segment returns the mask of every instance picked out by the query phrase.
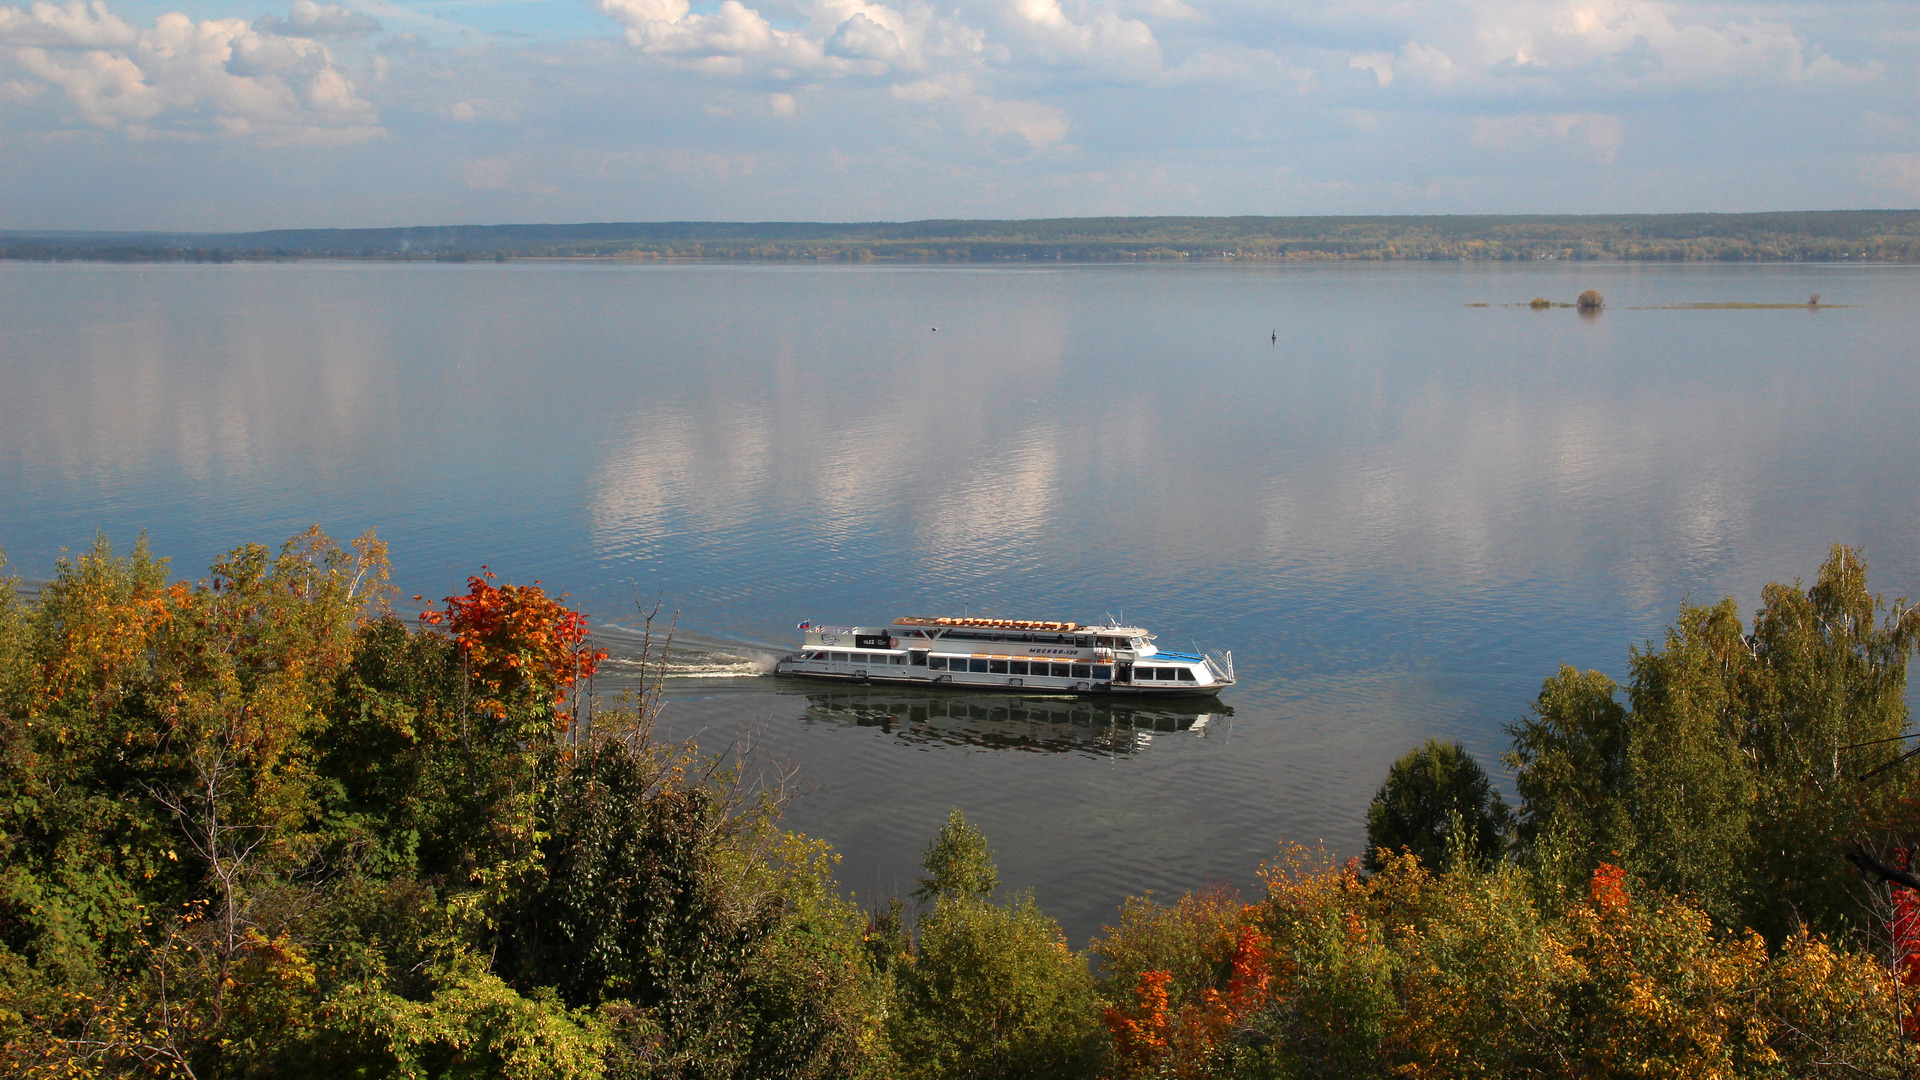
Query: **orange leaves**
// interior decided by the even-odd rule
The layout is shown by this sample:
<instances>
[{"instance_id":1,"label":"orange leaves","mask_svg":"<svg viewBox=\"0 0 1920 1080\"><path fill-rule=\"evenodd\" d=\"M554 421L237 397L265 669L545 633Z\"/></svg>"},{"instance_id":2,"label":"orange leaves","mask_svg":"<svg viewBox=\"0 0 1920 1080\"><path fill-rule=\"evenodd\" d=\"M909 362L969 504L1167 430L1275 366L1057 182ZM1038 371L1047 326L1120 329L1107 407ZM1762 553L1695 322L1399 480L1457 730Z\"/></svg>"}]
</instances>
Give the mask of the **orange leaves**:
<instances>
[{"instance_id":1,"label":"orange leaves","mask_svg":"<svg viewBox=\"0 0 1920 1080\"><path fill-rule=\"evenodd\" d=\"M1589 890L1589 902L1602 914L1617 914L1623 912L1631 901L1624 885L1626 873L1621 867L1602 862L1593 872Z\"/></svg>"},{"instance_id":2,"label":"orange leaves","mask_svg":"<svg viewBox=\"0 0 1920 1080\"><path fill-rule=\"evenodd\" d=\"M1170 1023L1168 1013L1170 972L1157 970L1141 972L1134 993L1135 1000L1131 1009L1111 1006L1103 1010L1103 1020L1114 1039L1116 1053L1133 1075L1150 1074L1168 1050Z\"/></svg>"},{"instance_id":3,"label":"orange leaves","mask_svg":"<svg viewBox=\"0 0 1920 1080\"><path fill-rule=\"evenodd\" d=\"M95 708L110 707L146 669L151 640L191 598L184 584L164 585L164 565L145 559L143 547L130 559L115 558L103 543L75 560L61 560L57 579L47 587L43 610L50 625L52 648L41 661L41 697L43 707L76 695Z\"/></svg>"},{"instance_id":4,"label":"orange leaves","mask_svg":"<svg viewBox=\"0 0 1920 1080\"><path fill-rule=\"evenodd\" d=\"M1253 926L1243 926L1237 935L1234 951L1229 962L1228 984L1224 993L1209 989L1204 995L1208 1012L1217 1018L1223 1031L1239 1024L1265 1004L1272 978L1272 951L1267 937Z\"/></svg>"},{"instance_id":5,"label":"orange leaves","mask_svg":"<svg viewBox=\"0 0 1920 1080\"><path fill-rule=\"evenodd\" d=\"M586 617L548 597L538 584L493 586L494 574L482 566L482 576L469 577L467 595L446 597L446 609L422 612L421 622L443 627L459 649L472 677L486 690L480 706L504 718L508 699L521 693L558 705L576 680L592 675L608 653L591 648Z\"/></svg>"},{"instance_id":6,"label":"orange leaves","mask_svg":"<svg viewBox=\"0 0 1920 1080\"><path fill-rule=\"evenodd\" d=\"M1203 1077L1211 1075L1217 1051L1228 1044L1268 1003L1273 977L1273 953L1269 937L1252 922L1263 909L1231 902L1227 890L1213 890L1184 898L1173 907L1152 909L1133 902L1128 924L1096 947L1113 959L1147 953L1199 949L1201 956L1168 955L1179 971L1156 967L1140 971L1132 990L1132 1002L1107 1006L1102 1015L1125 1076ZM1127 936L1146 936L1157 941L1127 942Z\"/></svg>"}]
</instances>

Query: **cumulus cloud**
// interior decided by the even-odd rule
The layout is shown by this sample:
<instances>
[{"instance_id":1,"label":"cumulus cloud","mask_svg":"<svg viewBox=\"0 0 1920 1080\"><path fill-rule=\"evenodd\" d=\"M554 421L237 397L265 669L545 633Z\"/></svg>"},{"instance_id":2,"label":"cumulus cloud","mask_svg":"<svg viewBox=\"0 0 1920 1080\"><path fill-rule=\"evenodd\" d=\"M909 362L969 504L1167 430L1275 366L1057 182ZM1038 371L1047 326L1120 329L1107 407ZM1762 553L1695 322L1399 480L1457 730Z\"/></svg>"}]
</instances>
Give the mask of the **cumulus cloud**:
<instances>
[{"instance_id":1,"label":"cumulus cloud","mask_svg":"<svg viewBox=\"0 0 1920 1080\"><path fill-rule=\"evenodd\" d=\"M1162 66L1161 48L1150 28L1141 20L1125 18L1111 8L1102 6L1088 11L1079 19L1071 18L1058 0L1010 0L1008 27L1044 61L1089 62L1099 66L1152 71Z\"/></svg>"},{"instance_id":2,"label":"cumulus cloud","mask_svg":"<svg viewBox=\"0 0 1920 1080\"><path fill-rule=\"evenodd\" d=\"M316 3L312 0L294 0L287 18L281 19L274 16L264 16L254 22L254 28L262 33L299 36L318 39L363 37L380 31L382 27L377 19L341 5Z\"/></svg>"},{"instance_id":3,"label":"cumulus cloud","mask_svg":"<svg viewBox=\"0 0 1920 1080\"><path fill-rule=\"evenodd\" d=\"M788 77L810 74L881 76L918 73L940 68L956 71L1026 59L1045 65L1089 66L1139 74L1159 71L1162 61L1159 45L1147 24L1109 4L1081 2L1072 13L1057 0L978 0L945 14L920 0L886 3L857 0L800 0L792 7L800 15L796 25L777 25L759 8L737 0L722 0L713 10L696 12L689 0L595 0L602 13L625 28L626 41L641 53L673 59L713 74L769 74ZM1199 15L1180 0L1146 0L1158 17L1189 21Z\"/></svg>"},{"instance_id":4,"label":"cumulus cloud","mask_svg":"<svg viewBox=\"0 0 1920 1080\"><path fill-rule=\"evenodd\" d=\"M736 0L724 0L711 12L695 12L688 0L595 0L603 14L625 28L625 39L635 50L717 75L752 74L788 78L814 74L875 77L924 71L937 60L967 64L988 57L985 35L978 29L945 16L919 0L889 5L858 0L801 0L799 26L776 26L759 9Z\"/></svg>"},{"instance_id":5,"label":"cumulus cloud","mask_svg":"<svg viewBox=\"0 0 1920 1080\"><path fill-rule=\"evenodd\" d=\"M1597 79L1613 85L1694 85L1744 79L1802 80L1807 78L1854 79L1875 76L1877 68L1844 64L1824 52L1809 56L1809 47L1789 24L1759 16L1741 18L1720 7L1696 10L1689 4L1664 0L1565 0L1543 3L1520 0L1465 0L1457 3L1388 8L1368 29L1407 35L1398 54L1356 53L1349 64L1375 72L1383 87L1393 82L1389 69L1405 77L1411 69L1421 69L1431 82L1474 81L1519 75L1561 83Z\"/></svg>"},{"instance_id":6,"label":"cumulus cloud","mask_svg":"<svg viewBox=\"0 0 1920 1080\"><path fill-rule=\"evenodd\" d=\"M325 46L309 38L262 31L237 18L195 21L180 13L161 14L150 28L140 29L111 12L103 0L70 0L65 6L42 2L27 8L0 7L0 57L28 80L60 90L83 121L138 137L246 136L272 142L333 143L361 140L381 134L375 113Z\"/></svg>"}]
</instances>

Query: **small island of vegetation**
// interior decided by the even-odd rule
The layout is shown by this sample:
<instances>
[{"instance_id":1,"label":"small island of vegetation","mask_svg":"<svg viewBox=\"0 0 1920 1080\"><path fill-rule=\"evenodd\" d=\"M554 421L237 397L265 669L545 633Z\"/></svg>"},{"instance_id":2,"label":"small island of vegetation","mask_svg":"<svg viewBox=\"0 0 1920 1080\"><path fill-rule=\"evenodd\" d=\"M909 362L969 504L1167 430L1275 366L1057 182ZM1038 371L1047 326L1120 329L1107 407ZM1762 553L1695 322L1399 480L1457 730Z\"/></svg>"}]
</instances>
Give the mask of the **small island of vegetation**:
<instances>
[{"instance_id":1,"label":"small island of vegetation","mask_svg":"<svg viewBox=\"0 0 1920 1080\"><path fill-rule=\"evenodd\" d=\"M928 848L914 894L860 906L838 889L828 846L781 827L779 786L754 785L738 759L656 737L654 693L600 705L584 688L601 659L582 617L535 585L502 584L483 572L414 623L393 613L385 550L370 534L343 548L313 529L279 548L236 547L197 582L179 580L142 543L118 555L101 539L30 597L0 581L0 1058L18 1076L830 1078L1785 1077L1912 1075L1920 974L1907 861L1920 816L1906 754L1906 666L1920 636L1920 614L1871 595L1859 553L1836 547L1811 586L1771 584L1749 623L1732 602L1684 606L1662 640L1632 651L1628 682L1562 667L1510 730L1519 805L1509 811L1477 762L1455 745L1431 742L1394 765L1369 811L1365 860L1282 844L1250 897L1220 885L1170 900L1130 899L1086 952L1075 952L1029 894L1001 886L987 839L956 809Z\"/></svg>"}]
</instances>

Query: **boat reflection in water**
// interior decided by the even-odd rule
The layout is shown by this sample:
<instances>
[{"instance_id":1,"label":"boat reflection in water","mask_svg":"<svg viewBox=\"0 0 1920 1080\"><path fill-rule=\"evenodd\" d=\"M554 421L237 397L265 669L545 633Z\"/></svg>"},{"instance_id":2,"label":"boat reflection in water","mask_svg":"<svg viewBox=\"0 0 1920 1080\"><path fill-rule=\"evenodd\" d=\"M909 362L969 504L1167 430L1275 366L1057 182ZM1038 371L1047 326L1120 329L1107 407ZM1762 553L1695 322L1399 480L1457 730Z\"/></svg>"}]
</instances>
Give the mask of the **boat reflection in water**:
<instances>
[{"instance_id":1,"label":"boat reflection in water","mask_svg":"<svg viewBox=\"0 0 1920 1080\"><path fill-rule=\"evenodd\" d=\"M1104 756L1144 751L1156 737L1225 737L1231 727L1232 708L1213 700L1188 701L1000 695L971 691L947 691L869 687L806 689L808 721L877 728L906 741L1041 752L1078 752Z\"/></svg>"}]
</instances>

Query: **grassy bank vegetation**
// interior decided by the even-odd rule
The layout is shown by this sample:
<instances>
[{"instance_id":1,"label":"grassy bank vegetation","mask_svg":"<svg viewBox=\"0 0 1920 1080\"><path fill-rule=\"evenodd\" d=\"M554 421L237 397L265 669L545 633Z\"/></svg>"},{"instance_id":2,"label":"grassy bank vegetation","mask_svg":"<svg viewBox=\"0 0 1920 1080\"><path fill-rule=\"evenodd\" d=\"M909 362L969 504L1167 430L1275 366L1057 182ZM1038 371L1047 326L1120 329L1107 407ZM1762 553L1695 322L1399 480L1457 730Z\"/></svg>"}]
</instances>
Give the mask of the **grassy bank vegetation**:
<instances>
[{"instance_id":1,"label":"grassy bank vegetation","mask_svg":"<svg viewBox=\"0 0 1920 1080\"><path fill-rule=\"evenodd\" d=\"M1384 260L1543 260L1920 262L1920 210L1728 214L1351 216L1347 217L1161 217L834 223L788 222L669 222L286 230L229 234L106 234L0 233L0 258L218 262L248 259L339 257L462 262L528 258L584 258L867 261L1120 260L1237 259L1263 261Z\"/></svg>"},{"instance_id":2,"label":"grassy bank vegetation","mask_svg":"<svg viewBox=\"0 0 1920 1080\"><path fill-rule=\"evenodd\" d=\"M195 583L178 580L142 544L121 555L99 541L29 599L0 584L0 1035L9 1072L25 1076L802 1078L1900 1076L1912 1073L1912 960L1890 953L1888 930L1915 908L1842 858L1894 864L1919 823L1903 749L1905 672L1920 620L1871 596L1859 556L1837 548L1813 586L1770 585L1749 625L1732 604L1684 607L1663 640L1634 651L1624 688L1598 673L1562 669L1511 733L1520 806L1507 810L1476 762L1457 747L1430 743L1395 765L1368 814L1373 850L1364 862L1282 845L1250 896L1219 886L1169 900L1131 899L1086 952L1075 952L1030 895L1000 885L988 840L956 810L928 847L914 895L863 909L836 888L830 849L781 827L779 786L753 783L739 760L656 738L649 693L604 707L581 691L599 660L583 620L541 589L476 577L417 626L390 613L385 552L370 535L344 548L311 530L280 548L238 547Z\"/></svg>"}]
</instances>

